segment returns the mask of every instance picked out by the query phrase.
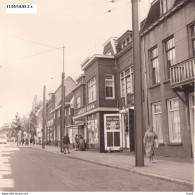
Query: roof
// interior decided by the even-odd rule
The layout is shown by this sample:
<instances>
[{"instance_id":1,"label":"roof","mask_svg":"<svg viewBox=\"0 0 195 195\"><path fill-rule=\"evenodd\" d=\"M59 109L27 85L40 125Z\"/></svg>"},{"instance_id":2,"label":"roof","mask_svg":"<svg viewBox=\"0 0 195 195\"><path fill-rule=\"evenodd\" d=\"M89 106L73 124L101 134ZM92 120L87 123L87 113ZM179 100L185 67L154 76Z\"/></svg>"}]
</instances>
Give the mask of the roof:
<instances>
[{"instance_id":1,"label":"roof","mask_svg":"<svg viewBox=\"0 0 195 195\"><path fill-rule=\"evenodd\" d=\"M191 1L189 0L175 0L175 1L172 8L169 10L164 14L162 14L161 7L161 0L154 0L156 1L152 2L149 12L145 20L141 22L141 32L144 32L145 31L159 20L162 16L167 15L168 15L173 12L169 12L174 9L175 9L175 7L179 4L181 5L186 2Z\"/></svg>"},{"instance_id":2,"label":"roof","mask_svg":"<svg viewBox=\"0 0 195 195\"><path fill-rule=\"evenodd\" d=\"M114 59L114 56L105 55L101 54L96 54L94 55L88 60L83 63L82 63L81 67L83 71L84 70L90 65L91 65L92 61L93 63L95 59L96 61L97 58L101 58Z\"/></svg>"}]
</instances>

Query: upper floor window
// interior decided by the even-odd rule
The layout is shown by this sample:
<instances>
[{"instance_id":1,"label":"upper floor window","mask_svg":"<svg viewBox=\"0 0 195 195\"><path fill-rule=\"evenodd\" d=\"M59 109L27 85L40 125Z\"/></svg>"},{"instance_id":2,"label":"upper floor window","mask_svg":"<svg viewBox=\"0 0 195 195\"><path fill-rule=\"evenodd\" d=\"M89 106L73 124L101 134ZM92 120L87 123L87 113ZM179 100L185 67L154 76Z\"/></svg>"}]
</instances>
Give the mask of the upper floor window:
<instances>
[{"instance_id":1,"label":"upper floor window","mask_svg":"<svg viewBox=\"0 0 195 195\"><path fill-rule=\"evenodd\" d=\"M191 31L191 35L192 49L192 53L194 57L195 55L195 23L190 27Z\"/></svg>"},{"instance_id":2,"label":"upper floor window","mask_svg":"<svg viewBox=\"0 0 195 195\"><path fill-rule=\"evenodd\" d=\"M106 99L113 98L114 98L114 75L108 74L106 74L105 77L105 87Z\"/></svg>"},{"instance_id":3,"label":"upper floor window","mask_svg":"<svg viewBox=\"0 0 195 195\"><path fill-rule=\"evenodd\" d=\"M162 13L164 14L172 8L175 2L175 0L162 0L161 4L162 8Z\"/></svg>"},{"instance_id":4,"label":"upper floor window","mask_svg":"<svg viewBox=\"0 0 195 195\"><path fill-rule=\"evenodd\" d=\"M168 73L170 68L170 67L174 65L176 63L176 59L175 48L174 37L172 37L168 39L165 41L165 48L167 60L167 65ZM169 79L170 78L170 74L168 74Z\"/></svg>"},{"instance_id":5,"label":"upper floor window","mask_svg":"<svg viewBox=\"0 0 195 195\"><path fill-rule=\"evenodd\" d=\"M157 47L151 50L150 51L151 66L152 70L152 84L155 84L160 82L159 69L158 55L158 51Z\"/></svg>"},{"instance_id":6,"label":"upper floor window","mask_svg":"<svg viewBox=\"0 0 195 195\"><path fill-rule=\"evenodd\" d=\"M133 83L134 85L133 78L133 66L131 66L131 67L120 73L120 85L121 93L121 97L125 97L127 95L125 94L133 93Z\"/></svg>"},{"instance_id":7,"label":"upper floor window","mask_svg":"<svg viewBox=\"0 0 195 195\"><path fill-rule=\"evenodd\" d=\"M80 101L80 97L77 97L76 100L76 107L77 109L81 107Z\"/></svg>"},{"instance_id":8,"label":"upper floor window","mask_svg":"<svg viewBox=\"0 0 195 195\"><path fill-rule=\"evenodd\" d=\"M88 86L88 102L90 103L96 100L96 77L93 77L90 81L89 79Z\"/></svg>"}]
</instances>

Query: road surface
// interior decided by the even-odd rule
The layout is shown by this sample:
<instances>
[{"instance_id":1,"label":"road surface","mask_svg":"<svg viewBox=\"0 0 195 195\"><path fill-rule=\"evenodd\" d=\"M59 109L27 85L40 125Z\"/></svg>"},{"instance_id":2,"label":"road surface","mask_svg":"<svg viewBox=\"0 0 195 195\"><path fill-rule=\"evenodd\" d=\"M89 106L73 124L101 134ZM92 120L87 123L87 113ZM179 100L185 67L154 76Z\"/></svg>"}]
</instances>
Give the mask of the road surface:
<instances>
[{"instance_id":1,"label":"road surface","mask_svg":"<svg viewBox=\"0 0 195 195\"><path fill-rule=\"evenodd\" d=\"M192 191L191 187L176 184L149 177L139 175L126 171L90 163L80 160L70 158L57 154L47 152L33 148L27 147L18 147L7 144L0 144L0 191L13 192L33 192L42 191L46 192L75 191L94 191L117 191L115 192L124 191L145 191L186 191L184 192Z\"/></svg>"}]
</instances>

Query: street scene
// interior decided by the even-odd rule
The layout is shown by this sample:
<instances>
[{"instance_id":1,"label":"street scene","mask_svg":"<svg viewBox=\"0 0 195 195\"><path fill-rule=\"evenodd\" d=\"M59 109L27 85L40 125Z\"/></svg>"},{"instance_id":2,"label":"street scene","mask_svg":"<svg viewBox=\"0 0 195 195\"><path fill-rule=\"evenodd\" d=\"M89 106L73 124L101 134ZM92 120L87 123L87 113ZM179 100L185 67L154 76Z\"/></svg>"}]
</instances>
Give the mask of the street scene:
<instances>
[{"instance_id":1,"label":"street scene","mask_svg":"<svg viewBox=\"0 0 195 195\"><path fill-rule=\"evenodd\" d=\"M84 0L80 3L76 0L60 0L56 4L51 0L35 2L9 4L4 0L0 9L0 39L1 43L0 50L0 104L0 192L189 192L193 192L194 188L194 96L195 62L195 0L149 0L145 1L133 0Z\"/></svg>"}]
</instances>

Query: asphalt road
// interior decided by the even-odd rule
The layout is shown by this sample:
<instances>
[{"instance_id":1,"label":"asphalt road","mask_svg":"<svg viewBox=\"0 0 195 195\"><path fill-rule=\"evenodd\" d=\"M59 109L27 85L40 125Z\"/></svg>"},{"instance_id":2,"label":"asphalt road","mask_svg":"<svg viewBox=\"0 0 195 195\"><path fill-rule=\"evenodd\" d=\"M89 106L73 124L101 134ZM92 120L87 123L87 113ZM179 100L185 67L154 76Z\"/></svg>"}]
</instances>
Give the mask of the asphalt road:
<instances>
[{"instance_id":1,"label":"asphalt road","mask_svg":"<svg viewBox=\"0 0 195 195\"><path fill-rule=\"evenodd\" d=\"M75 191L90 191L94 192L99 191L114 191L118 192L131 191L135 192L140 191L145 192L152 191L176 191L185 192L192 191L192 188L156 179L131 173L130 172L86 162L80 160L68 158L64 156L43 151L36 149L26 147L18 148L16 146L4 145L0 144L0 191L13 192L39 192L44 191L44 192Z\"/></svg>"}]
</instances>

